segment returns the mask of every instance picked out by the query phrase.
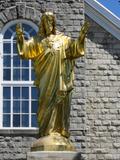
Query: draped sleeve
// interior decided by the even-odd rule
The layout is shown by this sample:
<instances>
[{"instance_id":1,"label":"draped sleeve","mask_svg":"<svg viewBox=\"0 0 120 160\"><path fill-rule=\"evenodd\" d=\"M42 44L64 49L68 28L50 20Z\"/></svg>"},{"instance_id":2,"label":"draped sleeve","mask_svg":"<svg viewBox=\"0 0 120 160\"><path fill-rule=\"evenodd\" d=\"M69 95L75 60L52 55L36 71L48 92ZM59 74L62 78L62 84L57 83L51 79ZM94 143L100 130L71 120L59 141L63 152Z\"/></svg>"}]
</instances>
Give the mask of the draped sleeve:
<instances>
[{"instance_id":1,"label":"draped sleeve","mask_svg":"<svg viewBox=\"0 0 120 160\"><path fill-rule=\"evenodd\" d=\"M85 44L84 40L80 42L79 39L74 40L70 39L69 38L68 44L68 48L66 50L66 58L71 59L80 58L78 57L84 56L84 42Z\"/></svg>"},{"instance_id":2,"label":"draped sleeve","mask_svg":"<svg viewBox=\"0 0 120 160\"><path fill-rule=\"evenodd\" d=\"M28 40L23 39L22 43L19 42L21 41L17 41L17 45L18 51L19 56L24 59L33 59L37 57L37 56L43 52L43 48L41 43L39 41L37 37L33 37Z\"/></svg>"}]
</instances>

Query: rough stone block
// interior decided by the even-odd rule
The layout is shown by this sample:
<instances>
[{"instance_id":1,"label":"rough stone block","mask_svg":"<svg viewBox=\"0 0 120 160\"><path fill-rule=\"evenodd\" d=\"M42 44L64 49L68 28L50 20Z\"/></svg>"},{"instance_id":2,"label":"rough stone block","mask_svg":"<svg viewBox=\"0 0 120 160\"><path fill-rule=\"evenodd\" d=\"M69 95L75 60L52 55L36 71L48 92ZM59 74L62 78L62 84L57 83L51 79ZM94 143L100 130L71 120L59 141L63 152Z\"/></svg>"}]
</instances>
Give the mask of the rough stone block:
<instances>
[{"instance_id":1,"label":"rough stone block","mask_svg":"<svg viewBox=\"0 0 120 160\"><path fill-rule=\"evenodd\" d=\"M71 152L61 151L63 152L59 151L38 151L34 152L28 152L27 155L27 160L79 160L81 155L80 153L75 152Z\"/></svg>"}]
</instances>

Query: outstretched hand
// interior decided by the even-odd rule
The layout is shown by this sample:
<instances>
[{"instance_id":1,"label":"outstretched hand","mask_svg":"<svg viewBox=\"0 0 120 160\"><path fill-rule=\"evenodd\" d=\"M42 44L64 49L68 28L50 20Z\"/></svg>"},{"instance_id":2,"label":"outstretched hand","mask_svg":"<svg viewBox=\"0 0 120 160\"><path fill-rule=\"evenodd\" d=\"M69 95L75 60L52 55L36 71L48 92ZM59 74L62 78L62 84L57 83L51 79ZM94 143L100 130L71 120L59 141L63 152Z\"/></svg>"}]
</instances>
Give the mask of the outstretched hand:
<instances>
[{"instance_id":1,"label":"outstretched hand","mask_svg":"<svg viewBox=\"0 0 120 160\"><path fill-rule=\"evenodd\" d=\"M17 43L19 44L19 48L20 52L19 50L19 55L21 55L21 57L23 53L21 52L23 47L24 38L23 34L23 30L21 29L20 24L18 24L16 25L16 29Z\"/></svg>"},{"instance_id":2,"label":"outstretched hand","mask_svg":"<svg viewBox=\"0 0 120 160\"><path fill-rule=\"evenodd\" d=\"M87 32L90 26L90 23L88 21L84 21L86 22L82 25L80 33L81 32L85 34L87 34Z\"/></svg>"},{"instance_id":3,"label":"outstretched hand","mask_svg":"<svg viewBox=\"0 0 120 160\"><path fill-rule=\"evenodd\" d=\"M16 32L17 36L19 36L23 35L23 31L20 26L20 24L17 24L16 27Z\"/></svg>"},{"instance_id":4,"label":"outstretched hand","mask_svg":"<svg viewBox=\"0 0 120 160\"><path fill-rule=\"evenodd\" d=\"M84 40L90 26L90 24L87 20L82 26L80 31L79 40L80 42Z\"/></svg>"}]
</instances>

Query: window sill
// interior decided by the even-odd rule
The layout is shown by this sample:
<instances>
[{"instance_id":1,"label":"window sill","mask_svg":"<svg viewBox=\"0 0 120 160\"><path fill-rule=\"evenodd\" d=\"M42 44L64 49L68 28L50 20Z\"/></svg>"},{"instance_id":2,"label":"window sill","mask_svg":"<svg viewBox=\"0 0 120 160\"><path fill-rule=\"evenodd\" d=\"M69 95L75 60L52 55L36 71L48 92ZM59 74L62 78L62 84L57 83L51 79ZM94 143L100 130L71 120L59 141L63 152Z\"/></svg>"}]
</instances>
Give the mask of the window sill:
<instances>
[{"instance_id":1,"label":"window sill","mask_svg":"<svg viewBox=\"0 0 120 160\"><path fill-rule=\"evenodd\" d=\"M14 129L8 128L1 128L0 131L0 135L38 135L39 131L39 129L38 128L34 128L32 129L33 128L28 129L30 128L25 129L27 128L12 128Z\"/></svg>"}]
</instances>

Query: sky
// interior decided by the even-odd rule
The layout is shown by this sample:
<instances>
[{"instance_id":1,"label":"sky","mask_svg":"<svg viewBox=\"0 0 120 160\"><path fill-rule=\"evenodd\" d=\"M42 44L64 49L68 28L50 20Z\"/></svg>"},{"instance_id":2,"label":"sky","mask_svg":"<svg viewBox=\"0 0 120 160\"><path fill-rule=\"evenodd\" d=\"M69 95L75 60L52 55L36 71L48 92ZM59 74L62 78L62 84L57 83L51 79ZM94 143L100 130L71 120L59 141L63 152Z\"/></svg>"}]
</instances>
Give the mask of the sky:
<instances>
[{"instance_id":1,"label":"sky","mask_svg":"<svg viewBox=\"0 0 120 160\"><path fill-rule=\"evenodd\" d=\"M117 16L120 18L120 0L96 0L103 5Z\"/></svg>"}]
</instances>

